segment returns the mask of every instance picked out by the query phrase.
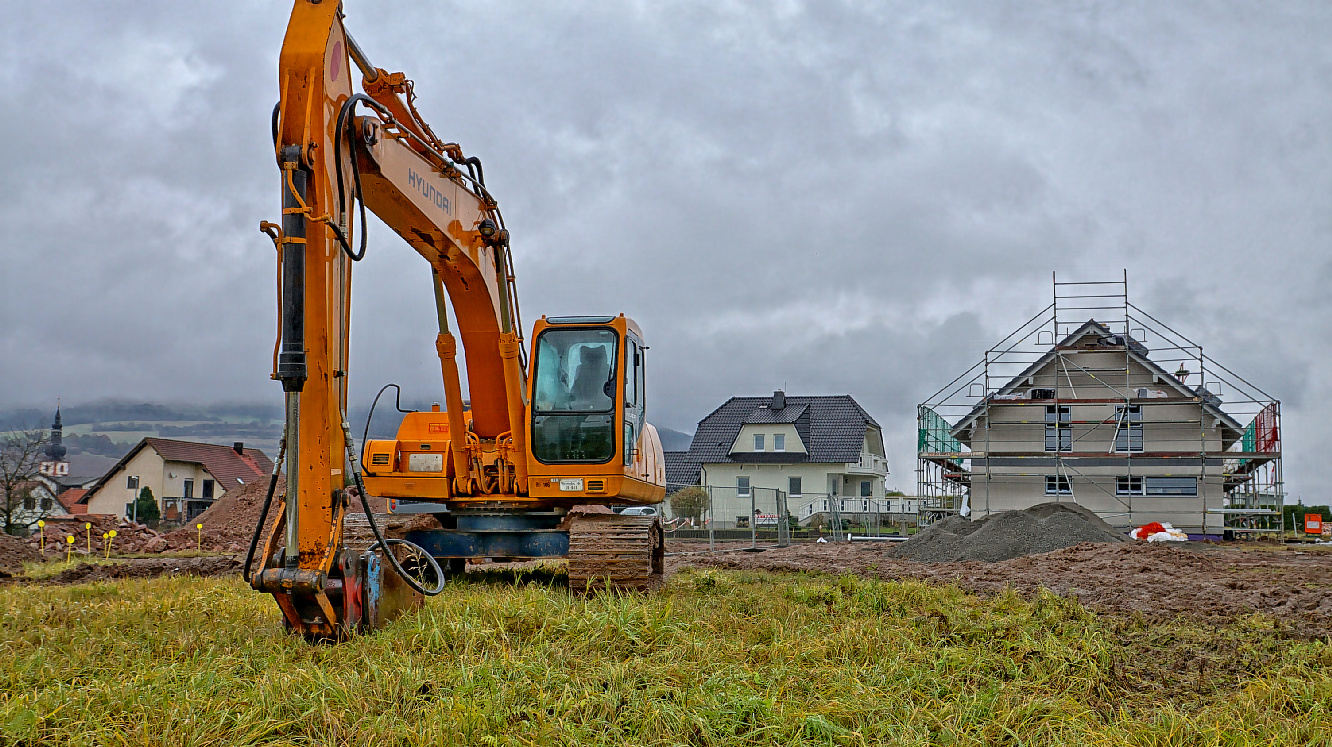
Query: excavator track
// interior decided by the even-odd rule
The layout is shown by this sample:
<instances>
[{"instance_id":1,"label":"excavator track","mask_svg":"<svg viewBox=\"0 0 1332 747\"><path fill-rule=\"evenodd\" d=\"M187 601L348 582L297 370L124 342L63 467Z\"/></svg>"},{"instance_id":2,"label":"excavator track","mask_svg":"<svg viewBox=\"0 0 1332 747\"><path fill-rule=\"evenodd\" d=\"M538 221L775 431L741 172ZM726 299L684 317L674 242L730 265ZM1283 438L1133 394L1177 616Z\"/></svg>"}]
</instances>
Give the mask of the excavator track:
<instances>
[{"instance_id":1,"label":"excavator track","mask_svg":"<svg viewBox=\"0 0 1332 747\"><path fill-rule=\"evenodd\" d=\"M646 516L623 516L616 514L589 514L573 518L569 525L568 575L570 588L577 594L606 589L652 591L660 588L664 580L664 532L659 518Z\"/></svg>"}]
</instances>

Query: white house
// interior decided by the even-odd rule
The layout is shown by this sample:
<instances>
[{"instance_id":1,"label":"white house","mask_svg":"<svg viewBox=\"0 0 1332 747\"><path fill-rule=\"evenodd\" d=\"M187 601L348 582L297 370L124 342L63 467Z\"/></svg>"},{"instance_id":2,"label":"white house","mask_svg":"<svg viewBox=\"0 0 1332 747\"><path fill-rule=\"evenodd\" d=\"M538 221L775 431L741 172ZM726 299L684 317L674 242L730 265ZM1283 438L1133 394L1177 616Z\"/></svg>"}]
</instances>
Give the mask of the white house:
<instances>
[{"instance_id":1,"label":"white house","mask_svg":"<svg viewBox=\"0 0 1332 747\"><path fill-rule=\"evenodd\" d=\"M259 449L245 448L241 442L228 446L149 437L144 439L137 445L78 500L88 513L130 517L136 496L143 487L150 488L158 503L162 519L168 521L189 521L228 491L267 477L274 465Z\"/></svg>"},{"instance_id":2,"label":"white house","mask_svg":"<svg viewBox=\"0 0 1332 747\"><path fill-rule=\"evenodd\" d=\"M707 486L712 497L714 527L741 526L752 511L763 517L775 517L779 491L789 513L805 521L821 513L832 499L845 514L886 512L885 480L889 473L880 426L850 395L800 397L777 391L770 397L733 397L699 422L688 452L666 452L668 493L690 484Z\"/></svg>"}]
</instances>

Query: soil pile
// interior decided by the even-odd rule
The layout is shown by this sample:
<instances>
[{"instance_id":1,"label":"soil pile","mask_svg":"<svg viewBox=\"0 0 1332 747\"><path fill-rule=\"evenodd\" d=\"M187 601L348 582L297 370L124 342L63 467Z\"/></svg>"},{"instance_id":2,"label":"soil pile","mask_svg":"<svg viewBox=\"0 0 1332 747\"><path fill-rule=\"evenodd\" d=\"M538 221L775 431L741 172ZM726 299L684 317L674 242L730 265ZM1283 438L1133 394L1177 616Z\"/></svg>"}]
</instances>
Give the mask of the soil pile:
<instances>
[{"instance_id":1,"label":"soil pile","mask_svg":"<svg viewBox=\"0 0 1332 747\"><path fill-rule=\"evenodd\" d=\"M96 514L53 517L47 519L40 533L45 535L46 554L48 558L65 555L68 535L74 537L73 549L76 555L88 553L89 533L91 533L91 553L103 553L106 549L102 534L115 530L118 534L110 541L112 553L159 552L167 548L160 533L144 525L109 515ZM40 547L41 536L35 532L26 542L31 547ZM92 524L90 531L86 524Z\"/></svg>"},{"instance_id":2,"label":"soil pile","mask_svg":"<svg viewBox=\"0 0 1332 747\"><path fill-rule=\"evenodd\" d=\"M21 571L25 562L41 560L41 556L36 550L29 546L20 538L0 533L0 577L5 577Z\"/></svg>"},{"instance_id":3,"label":"soil pile","mask_svg":"<svg viewBox=\"0 0 1332 747\"><path fill-rule=\"evenodd\" d=\"M199 542L200 533L194 524L203 524L202 537L202 549L206 551L238 553L247 549L260 515L269 485L269 479L262 479L228 492L205 511L185 526L163 535L167 545L163 549L194 549ZM266 523L264 537L275 522L280 511L284 479L280 476Z\"/></svg>"},{"instance_id":4,"label":"soil pile","mask_svg":"<svg viewBox=\"0 0 1332 747\"><path fill-rule=\"evenodd\" d=\"M1024 510L1003 511L975 522L960 516L952 516L931 526L887 553L891 557L930 563L969 561L998 562L1035 554L1050 552L1083 543L1120 543L1131 541L1086 508L1076 504L1051 502L1040 504Z\"/></svg>"},{"instance_id":5,"label":"soil pile","mask_svg":"<svg viewBox=\"0 0 1332 747\"><path fill-rule=\"evenodd\" d=\"M262 479L227 493L207 510L183 527L164 535L167 545L161 549L173 550L194 549L199 541L199 533L196 524L202 524L202 550L216 552L241 553L247 550L261 513L269 484L269 479ZM265 537L278 518L285 484L285 477L280 474L272 503L261 538ZM381 524L385 521L381 516L386 510L386 499L371 496L370 504ZM359 516L363 518L363 508L357 499L352 501L348 511L348 518Z\"/></svg>"}]
</instances>

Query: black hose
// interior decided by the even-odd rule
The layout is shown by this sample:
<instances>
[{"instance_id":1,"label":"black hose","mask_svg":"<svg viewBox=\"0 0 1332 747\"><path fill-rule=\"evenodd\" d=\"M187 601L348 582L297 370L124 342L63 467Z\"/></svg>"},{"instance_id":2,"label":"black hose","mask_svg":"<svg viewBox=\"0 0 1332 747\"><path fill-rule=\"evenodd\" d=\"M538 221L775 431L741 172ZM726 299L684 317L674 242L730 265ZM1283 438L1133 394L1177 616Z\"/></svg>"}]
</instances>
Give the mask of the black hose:
<instances>
[{"instance_id":1,"label":"black hose","mask_svg":"<svg viewBox=\"0 0 1332 747\"><path fill-rule=\"evenodd\" d=\"M365 469L367 474L374 477L374 473L368 470L365 465L365 450L368 439L368 430L379 399L386 390L391 387L396 389L395 402L395 407L399 413L405 413L417 412L414 410L404 410L401 406L400 398L401 396L401 387L394 383L390 383L381 388L374 399L367 418L363 432L363 436L360 456L362 469Z\"/></svg>"},{"instance_id":2,"label":"black hose","mask_svg":"<svg viewBox=\"0 0 1332 747\"><path fill-rule=\"evenodd\" d=\"M467 158L465 162L470 166L475 166L476 179L483 188L485 185L484 174L481 163L479 158L473 156Z\"/></svg>"},{"instance_id":3,"label":"black hose","mask_svg":"<svg viewBox=\"0 0 1332 747\"><path fill-rule=\"evenodd\" d=\"M445 590L445 576L437 561L421 547L406 540L396 539L386 540L381 533L368 502L368 497L358 469L351 469L352 476L357 488L362 505L376 542L370 549L383 547L383 554L389 561L392 568L408 586L418 593L428 596L436 596ZM390 548L391 544L409 545L418 548L425 557L429 559L438 581L435 589L427 589L406 572Z\"/></svg>"},{"instance_id":4,"label":"black hose","mask_svg":"<svg viewBox=\"0 0 1332 747\"><path fill-rule=\"evenodd\" d=\"M359 203L361 223L361 239L359 252L353 252L350 243L338 228L334 227L334 231L344 252L354 261L360 261L365 255L367 243L366 209L364 203L359 170L355 156L355 138L351 136L349 117L353 114L357 104L365 102L383 114L383 108L371 98L363 94L356 94L348 99L340 109L336 119L334 143L335 169L339 200L339 211L345 204L345 180L342 168L342 141L345 135L352 150L351 165L355 190L354 197Z\"/></svg>"},{"instance_id":5,"label":"black hose","mask_svg":"<svg viewBox=\"0 0 1332 747\"><path fill-rule=\"evenodd\" d=\"M254 555L268 515L278 478L276 470L271 477L270 482L260 516L254 530L247 554L243 570L243 578L248 584L251 580L250 572Z\"/></svg>"},{"instance_id":6,"label":"black hose","mask_svg":"<svg viewBox=\"0 0 1332 747\"><path fill-rule=\"evenodd\" d=\"M271 119L271 124L272 138L276 149L279 137L278 127L280 115L281 103L280 100L273 108Z\"/></svg>"}]
</instances>

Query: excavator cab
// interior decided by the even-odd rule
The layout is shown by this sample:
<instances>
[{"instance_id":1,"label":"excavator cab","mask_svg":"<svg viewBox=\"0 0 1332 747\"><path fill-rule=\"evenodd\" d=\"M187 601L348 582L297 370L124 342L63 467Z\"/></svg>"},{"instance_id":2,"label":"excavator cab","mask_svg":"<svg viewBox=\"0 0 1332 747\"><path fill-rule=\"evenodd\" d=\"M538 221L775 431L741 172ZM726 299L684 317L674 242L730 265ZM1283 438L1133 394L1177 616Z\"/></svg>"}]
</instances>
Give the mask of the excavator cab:
<instances>
[{"instance_id":1,"label":"excavator cab","mask_svg":"<svg viewBox=\"0 0 1332 747\"><path fill-rule=\"evenodd\" d=\"M543 317L535 325L530 392L530 495L567 503L596 503L614 496L617 503L649 503L661 500L664 466L659 439L646 420L645 351L640 330L633 321L622 315L615 317Z\"/></svg>"}]
</instances>

